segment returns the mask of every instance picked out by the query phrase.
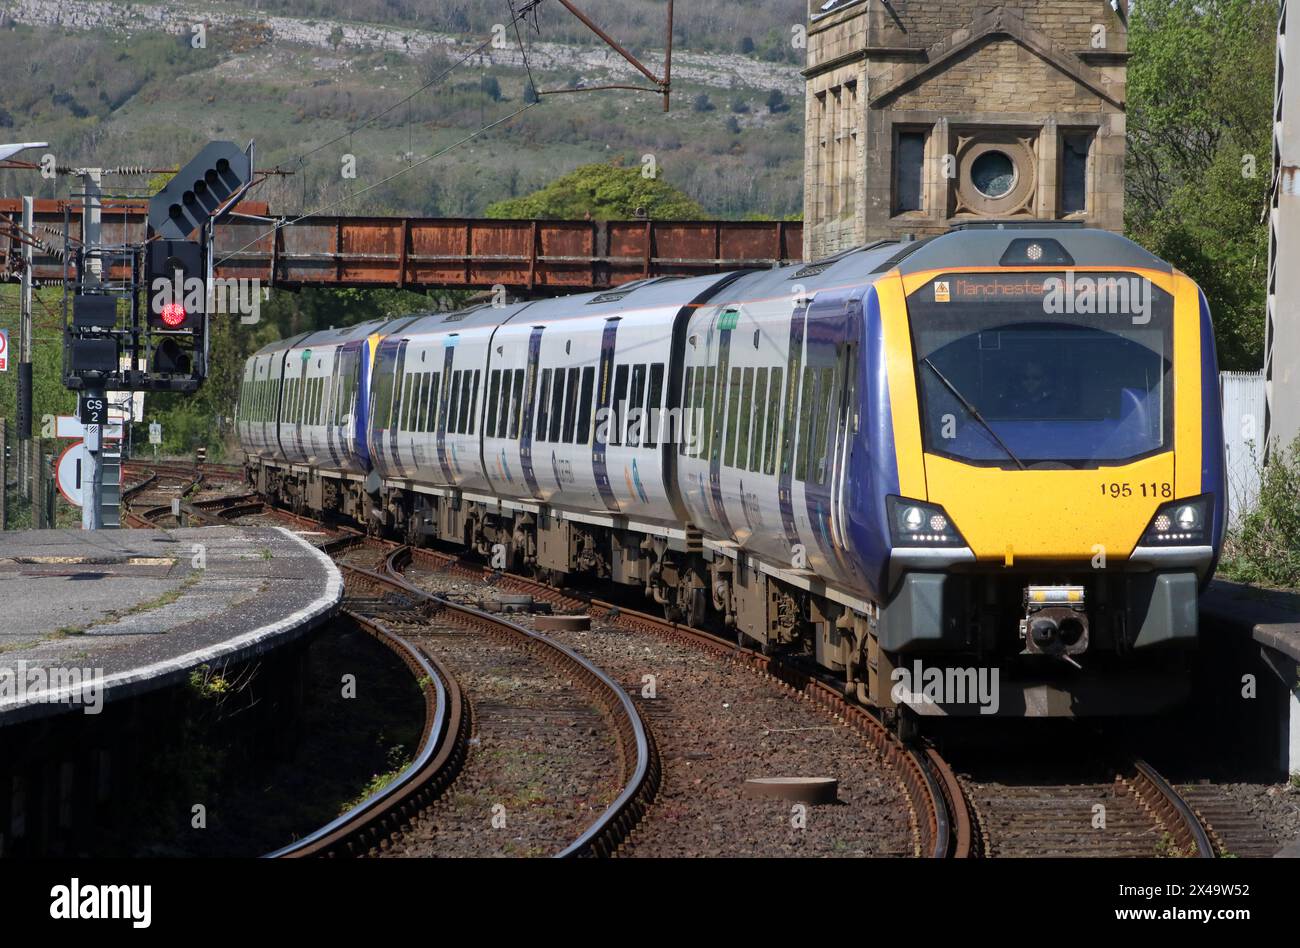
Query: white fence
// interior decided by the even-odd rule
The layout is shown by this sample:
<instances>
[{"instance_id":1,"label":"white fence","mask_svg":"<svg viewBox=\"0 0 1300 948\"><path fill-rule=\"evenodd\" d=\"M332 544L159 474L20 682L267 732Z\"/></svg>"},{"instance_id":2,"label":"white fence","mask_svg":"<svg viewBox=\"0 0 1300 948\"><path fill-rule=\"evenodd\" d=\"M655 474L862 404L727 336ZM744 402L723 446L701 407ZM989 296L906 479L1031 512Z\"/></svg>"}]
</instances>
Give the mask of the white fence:
<instances>
[{"instance_id":1,"label":"white fence","mask_svg":"<svg viewBox=\"0 0 1300 948\"><path fill-rule=\"evenodd\" d=\"M1265 410L1265 385L1263 371L1255 372L1220 372L1220 382L1226 461L1226 475L1229 498L1229 522L1233 523L1254 504L1259 492Z\"/></svg>"}]
</instances>

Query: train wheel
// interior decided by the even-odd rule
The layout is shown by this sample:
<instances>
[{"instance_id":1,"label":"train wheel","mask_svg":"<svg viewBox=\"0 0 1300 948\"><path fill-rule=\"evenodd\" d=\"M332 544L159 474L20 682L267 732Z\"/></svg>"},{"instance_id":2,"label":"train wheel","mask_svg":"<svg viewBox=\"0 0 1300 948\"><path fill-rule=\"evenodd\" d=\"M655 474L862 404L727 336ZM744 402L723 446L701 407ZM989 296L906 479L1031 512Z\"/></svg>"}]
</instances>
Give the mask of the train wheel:
<instances>
[{"instance_id":1,"label":"train wheel","mask_svg":"<svg viewBox=\"0 0 1300 948\"><path fill-rule=\"evenodd\" d=\"M699 628L703 626L707 617L707 590L702 587L693 587L688 594L688 602L686 619L689 626Z\"/></svg>"}]
</instances>

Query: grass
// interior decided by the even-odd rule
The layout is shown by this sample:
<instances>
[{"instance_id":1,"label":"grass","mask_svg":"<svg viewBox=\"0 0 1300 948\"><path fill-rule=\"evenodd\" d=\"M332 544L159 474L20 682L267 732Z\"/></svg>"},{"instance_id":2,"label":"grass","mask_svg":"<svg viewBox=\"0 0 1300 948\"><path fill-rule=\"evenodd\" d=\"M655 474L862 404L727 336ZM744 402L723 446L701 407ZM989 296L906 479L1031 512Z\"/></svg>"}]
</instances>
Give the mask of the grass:
<instances>
[{"instance_id":1,"label":"grass","mask_svg":"<svg viewBox=\"0 0 1300 948\"><path fill-rule=\"evenodd\" d=\"M339 815L346 813L382 791L396 780L410 765L412 760L402 745L390 747L387 756L391 765L388 770L373 775L357 796L344 803L339 810Z\"/></svg>"}]
</instances>

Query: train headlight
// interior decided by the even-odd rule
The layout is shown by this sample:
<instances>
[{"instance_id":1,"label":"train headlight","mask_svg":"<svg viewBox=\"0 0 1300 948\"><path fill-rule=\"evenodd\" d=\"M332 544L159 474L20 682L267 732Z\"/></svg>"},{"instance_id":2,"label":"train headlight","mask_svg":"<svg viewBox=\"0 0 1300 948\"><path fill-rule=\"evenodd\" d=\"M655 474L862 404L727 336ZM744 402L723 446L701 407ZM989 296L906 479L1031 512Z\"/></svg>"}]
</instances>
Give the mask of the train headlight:
<instances>
[{"instance_id":1,"label":"train headlight","mask_svg":"<svg viewBox=\"0 0 1300 948\"><path fill-rule=\"evenodd\" d=\"M936 546L966 546L965 542L944 510L937 505L891 496L888 501L891 537L894 546L901 547Z\"/></svg>"},{"instance_id":2,"label":"train headlight","mask_svg":"<svg viewBox=\"0 0 1300 948\"><path fill-rule=\"evenodd\" d=\"M1141 544L1153 546L1188 545L1203 545L1209 542L1207 528L1211 507L1212 499L1208 494L1196 498L1174 501L1162 505L1158 508L1142 538Z\"/></svg>"}]
</instances>

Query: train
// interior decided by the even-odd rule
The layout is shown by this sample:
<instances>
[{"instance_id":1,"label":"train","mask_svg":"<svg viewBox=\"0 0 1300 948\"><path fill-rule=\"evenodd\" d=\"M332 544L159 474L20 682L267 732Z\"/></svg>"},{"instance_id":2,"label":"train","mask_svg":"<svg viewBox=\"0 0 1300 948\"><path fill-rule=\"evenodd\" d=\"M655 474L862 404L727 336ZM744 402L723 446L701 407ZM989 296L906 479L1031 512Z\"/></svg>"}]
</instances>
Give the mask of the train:
<instances>
[{"instance_id":1,"label":"train","mask_svg":"<svg viewBox=\"0 0 1300 948\"><path fill-rule=\"evenodd\" d=\"M1227 503L1217 368L1209 305L1195 281L1130 240L1111 232L1044 221L962 224L934 237L879 241L810 263L694 276L643 279L601 291L424 313L295 336L266 345L246 362L235 423L251 484L276 504L416 544L451 543L483 555L498 569L527 571L557 584L584 578L638 589L676 621L723 630L758 649L790 655L893 719L919 721L927 716L1070 717L1157 713L1186 698L1198 635L1197 597L1213 574L1223 539Z\"/></svg>"}]
</instances>

